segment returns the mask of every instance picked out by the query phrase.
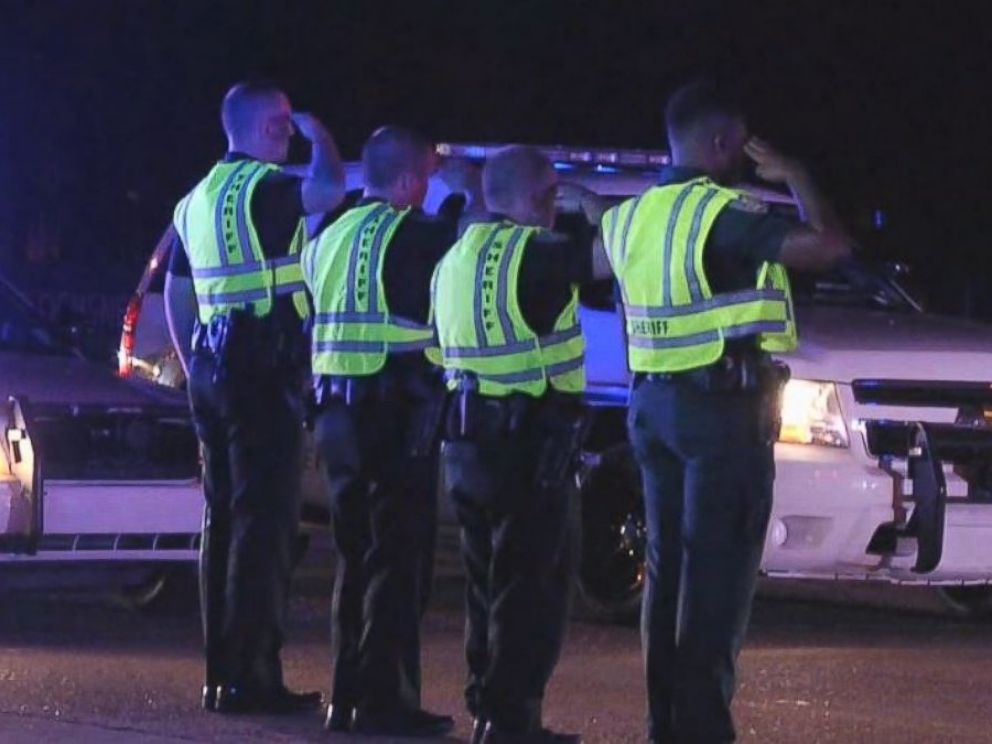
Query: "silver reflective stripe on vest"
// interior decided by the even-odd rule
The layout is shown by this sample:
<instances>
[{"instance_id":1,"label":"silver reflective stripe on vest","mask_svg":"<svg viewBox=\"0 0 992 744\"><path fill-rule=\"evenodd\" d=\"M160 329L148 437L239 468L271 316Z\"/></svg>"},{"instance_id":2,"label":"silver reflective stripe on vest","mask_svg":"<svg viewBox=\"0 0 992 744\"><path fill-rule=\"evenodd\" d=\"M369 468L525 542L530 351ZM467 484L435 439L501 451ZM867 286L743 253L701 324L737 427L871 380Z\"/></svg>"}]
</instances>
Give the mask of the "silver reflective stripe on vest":
<instances>
[{"instance_id":1,"label":"silver reflective stripe on vest","mask_svg":"<svg viewBox=\"0 0 992 744\"><path fill-rule=\"evenodd\" d=\"M378 298L379 257L385 236L394 222L400 217L401 213L392 210L379 227L375 236L369 259L369 293L368 308L373 309L379 309Z\"/></svg>"},{"instance_id":2,"label":"silver reflective stripe on vest","mask_svg":"<svg viewBox=\"0 0 992 744\"><path fill-rule=\"evenodd\" d=\"M251 174L246 177L246 183L242 186L238 195L238 199L236 211L236 221L242 259L245 264L250 264L257 265L259 263L251 250L251 245L247 222L247 212L246 201L248 192L247 181L256 176L259 171L265 167L260 164L256 164L256 166Z\"/></svg>"},{"instance_id":3,"label":"silver reflective stripe on vest","mask_svg":"<svg viewBox=\"0 0 992 744\"><path fill-rule=\"evenodd\" d=\"M259 272L260 266L256 261L231 265L196 269L191 269L193 278L204 279L226 277L230 277ZM286 255L263 262L262 266L263 270L274 270L281 267L292 265L300 260L298 254Z\"/></svg>"},{"instance_id":4,"label":"silver reflective stripe on vest","mask_svg":"<svg viewBox=\"0 0 992 744\"><path fill-rule=\"evenodd\" d=\"M650 349L668 349L699 345L719 341L721 337L721 331L709 331L690 335L670 338L661 338L630 335L629 342L632 347ZM783 321L761 321L727 327L722 330L723 338L737 338L765 333L781 333L785 331L787 324Z\"/></svg>"},{"instance_id":5,"label":"silver reflective stripe on vest","mask_svg":"<svg viewBox=\"0 0 992 744\"><path fill-rule=\"evenodd\" d=\"M362 236L367 226L381 215L384 210L388 209L388 205L380 204L379 206L371 210L361 222L354 238L350 253L347 279L349 290L347 294L346 305L348 310L353 311L357 308L353 289L355 286L355 275L357 270L358 256L360 251Z\"/></svg>"},{"instance_id":6,"label":"silver reflective stripe on vest","mask_svg":"<svg viewBox=\"0 0 992 744\"><path fill-rule=\"evenodd\" d=\"M523 228L517 227L513 231L502 255L498 275L498 290L496 307L502 330L504 339L509 342L517 341L517 335L513 324L509 316L507 299L509 280L509 268L516 247L523 232Z\"/></svg>"},{"instance_id":7,"label":"silver reflective stripe on vest","mask_svg":"<svg viewBox=\"0 0 992 744\"><path fill-rule=\"evenodd\" d=\"M720 335L718 331L709 331L686 336L671 338L659 338L630 335L627 342L633 347L651 349L663 349L680 348L719 341Z\"/></svg>"},{"instance_id":8,"label":"silver reflective stripe on vest","mask_svg":"<svg viewBox=\"0 0 992 744\"><path fill-rule=\"evenodd\" d=\"M532 339L503 345L484 347L448 347L442 350L446 358L485 358L520 353L535 350L537 341Z\"/></svg>"},{"instance_id":9,"label":"silver reflective stripe on vest","mask_svg":"<svg viewBox=\"0 0 992 744\"><path fill-rule=\"evenodd\" d=\"M315 322L319 324L345 324L368 323L377 323L384 322L386 318L385 314L381 313L366 313L354 311L345 311L343 312L336 312L318 313L315 318Z\"/></svg>"},{"instance_id":10,"label":"silver reflective stripe on vest","mask_svg":"<svg viewBox=\"0 0 992 744\"><path fill-rule=\"evenodd\" d=\"M768 301L785 302L785 294L782 290L764 289L762 290L745 290L737 292L719 294L710 299L691 304L669 307L658 307L625 305L625 313L628 318L669 318L695 314L718 308L757 301Z\"/></svg>"},{"instance_id":11,"label":"silver reflective stripe on vest","mask_svg":"<svg viewBox=\"0 0 992 744\"><path fill-rule=\"evenodd\" d=\"M477 379L503 384L523 383L537 381L544 378L544 370L539 368L512 373L496 374L482 374L476 373Z\"/></svg>"},{"instance_id":12,"label":"silver reflective stripe on vest","mask_svg":"<svg viewBox=\"0 0 992 744\"><path fill-rule=\"evenodd\" d=\"M236 264L217 267L210 267L190 270L193 278L201 279L205 279L227 277L233 277L248 274L256 273L260 270L257 264Z\"/></svg>"},{"instance_id":13,"label":"silver reflective stripe on vest","mask_svg":"<svg viewBox=\"0 0 992 744\"><path fill-rule=\"evenodd\" d=\"M250 165L250 161L245 161L240 164L232 171L224 182L219 192L218 199L215 208L215 237L219 254L219 259L221 264L226 266L229 262L227 252L227 244L224 229L224 208L226 196L231 187L236 176L246 167Z\"/></svg>"},{"instance_id":14,"label":"silver reflective stripe on vest","mask_svg":"<svg viewBox=\"0 0 992 744\"><path fill-rule=\"evenodd\" d=\"M547 373L549 377L555 377L582 368L584 364L584 355L577 358L550 365L547 369Z\"/></svg>"},{"instance_id":15,"label":"silver reflective stripe on vest","mask_svg":"<svg viewBox=\"0 0 992 744\"><path fill-rule=\"evenodd\" d=\"M761 321L751 323L731 326L723 330L724 338L737 338L754 335L777 333L783 333L787 330L787 325L786 321Z\"/></svg>"},{"instance_id":16,"label":"silver reflective stripe on vest","mask_svg":"<svg viewBox=\"0 0 992 744\"><path fill-rule=\"evenodd\" d=\"M473 310L478 344L483 347L488 345L483 314L483 291L484 271L486 264L486 259L493 243L503 227L499 226L490 234L480 251L476 270L475 283L474 306Z\"/></svg>"},{"instance_id":17,"label":"silver reflective stripe on vest","mask_svg":"<svg viewBox=\"0 0 992 744\"><path fill-rule=\"evenodd\" d=\"M684 268L688 283L692 302L700 302L704 299L697 274L695 262L696 254L696 243L698 239L702 221L705 211L711 201L719 192L715 189L708 189L707 192L697 205L694 211L688 239L688 249L686 253Z\"/></svg>"},{"instance_id":18,"label":"silver reflective stripe on vest","mask_svg":"<svg viewBox=\"0 0 992 744\"><path fill-rule=\"evenodd\" d=\"M669 270L675 231L682 210L692 188L688 186L680 191L674 202L666 230L661 263L661 268L663 280L663 286L662 306L672 306L671 291L671 274Z\"/></svg>"},{"instance_id":19,"label":"silver reflective stripe on vest","mask_svg":"<svg viewBox=\"0 0 992 744\"><path fill-rule=\"evenodd\" d=\"M628 236L631 227L634 215L644 195L637 197L634 201L627 216L621 238L621 242L619 248L619 253L620 259L619 264L622 265L626 258ZM617 217L617 222L619 222L619 211ZM619 270L619 266L616 268Z\"/></svg>"},{"instance_id":20,"label":"silver reflective stripe on vest","mask_svg":"<svg viewBox=\"0 0 992 744\"><path fill-rule=\"evenodd\" d=\"M317 352L348 352L363 353L368 352L375 353L384 351L386 343L383 341L321 341L314 344L314 350Z\"/></svg>"},{"instance_id":21,"label":"silver reflective stripe on vest","mask_svg":"<svg viewBox=\"0 0 992 744\"><path fill-rule=\"evenodd\" d=\"M340 352L363 353L381 353L387 350L395 352L420 351L429 347L431 340L427 339L422 341L393 342L379 341L324 341L316 342L313 346L314 352Z\"/></svg>"},{"instance_id":22,"label":"silver reflective stripe on vest","mask_svg":"<svg viewBox=\"0 0 992 744\"><path fill-rule=\"evenodd\" d=\"M302 281L288 283L275 285L273 289L275 296L282 296L306 291L306 284Z\"/></svg>"},{"instance_id":23,"label":"silver reflective stripe on vest","mask_svg":"<svg viewBox=\"0 0 992 744\"><path fill-rule=\"evenodd\" d=\"M355 311L346 311L342 312L334 312L318 313L315 318L315 322L319 324L343 324L388 323L393 326L406 329L415 330L430 331L431 328L421 323L398 316L391 316L378 312L371 312L367 313Z\"/></svg>"},{"instance_id":24,"label":"silver reflective stripe on vest","mask_svg":"<svg viewBox=\"0 0 992 744\"><path fill-rule=\"evenodd\" d=\"M232 304L264 300L268 298L268 292L264 289L255 289L232 292L226 292L197 294L197 301L201 304L207 305L222 304Z\"/></svg>"},{"instance_id":25,"label":"silver reflective stripe on vest","mask_svg":"<svg viewBox=\"0 0 992 744\"><path fill-rule=\"evenodd\" d=\"M567 329L544 336L540 338L540 345L544 348L554 345L560 344L571 340L581 335L582 331L578 324Z\"/></svg>"}]
</instances>

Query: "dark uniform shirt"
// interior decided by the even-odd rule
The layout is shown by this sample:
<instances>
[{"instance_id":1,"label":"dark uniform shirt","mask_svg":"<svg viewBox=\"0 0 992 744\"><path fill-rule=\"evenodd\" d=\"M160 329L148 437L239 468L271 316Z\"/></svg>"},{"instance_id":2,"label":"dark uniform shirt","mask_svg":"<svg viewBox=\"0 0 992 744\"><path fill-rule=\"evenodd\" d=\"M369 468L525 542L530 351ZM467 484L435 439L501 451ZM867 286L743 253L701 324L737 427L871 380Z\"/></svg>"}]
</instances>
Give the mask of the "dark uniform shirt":
<instances>
[{"instance_id":1,"label":"dark uniform shirt","mask_svg":"<svg viewBox=\"0 0 992 744\"><path fill-rule=\"evenodd\" d=\"M265 175L259 182L252 196L250 206L252 222L256 228L264 255L270 259L287 255L300 219L305 216L302 195L302 178L279 172L272 172ZM279 324L286 328L297 328L301 324L290 294L276 297L273 308L273 314ZM178 277L191 277L191 269L187 252L183 248L181 240L177 236L172 245L169 267L169 272ZM243 153L231 152L224 157L222 163L255 159Z\"/></svg>"}]
</instances>

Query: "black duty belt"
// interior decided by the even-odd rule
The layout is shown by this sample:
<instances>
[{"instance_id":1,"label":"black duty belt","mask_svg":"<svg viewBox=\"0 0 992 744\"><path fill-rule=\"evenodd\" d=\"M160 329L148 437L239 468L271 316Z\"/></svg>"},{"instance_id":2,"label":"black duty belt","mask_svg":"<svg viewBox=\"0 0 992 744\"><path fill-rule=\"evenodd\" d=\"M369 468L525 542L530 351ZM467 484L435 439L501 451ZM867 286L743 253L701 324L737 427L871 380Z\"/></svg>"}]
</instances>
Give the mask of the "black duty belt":
<instances>
[{"instance_id":1,"label":"black duty belt","mask_svg":"<svg viewBox=\"0 0 992 744\"><path fill-rule=\"evenodd\" d=\"M286 329L268 317L259 318L245 311L236 310L224 315L215 316L206 324L196 322L192 339L193 352L212 355L217 363L215 378L222 378L229 369L264 371L269 370L280 370L293 371L300 368L300 358L302 330Z\"/></svg>"},{"instance_id":2,"label":"black duty belt","mask_svg":"<svg viewBox=\"0 0 992 744\"><path fill-rule=\"evenodd\" d=\"M688 384L700 390L715 392L774 390L784 384L789 378L789 369L785 364L774 361L764 355L725 356L713 364L685 371L665 373L653 372L638 372L633 375L632 386L636 387L643 382L660 383Z\"/></svg>"}]
</instances>

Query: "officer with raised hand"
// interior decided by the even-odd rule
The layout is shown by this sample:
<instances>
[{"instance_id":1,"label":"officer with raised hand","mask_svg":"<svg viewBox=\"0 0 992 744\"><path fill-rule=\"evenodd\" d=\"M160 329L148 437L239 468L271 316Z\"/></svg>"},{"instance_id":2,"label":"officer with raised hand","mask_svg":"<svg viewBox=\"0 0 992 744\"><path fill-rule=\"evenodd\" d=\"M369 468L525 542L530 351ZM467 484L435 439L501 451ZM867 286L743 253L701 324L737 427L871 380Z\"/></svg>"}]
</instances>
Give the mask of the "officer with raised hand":
<instances>
[{"instance_id":1,"label":"officer with raised hand","mask_svg":"<svg viewBox=\"0 0 992 744\"><path fill-rule=\"evenodd\" d=\"M456 237L457 214L448 219L428 217L421 209L436 162L431 143L411 130L385 126L372 134L363 148L364 195L355 206L338 215L306 246L301 263L316 306L311 350L317 408L314 431L329 481L332 521L338 556L333 608L334 672L332 699L325 725L328 730L392 736L442 736L453 728L453 718L421 710L420 618L427 599L433 563L436 522L436 446L445 398L439 372L424 356L434 337L428 321L430 278L437 263ZM477 202L466 167L449 169L449 188L466 191L469 202Z\"/></svg>"},{"instance_id":2,"label":"officer with raised hand","mask_svg":"<svg viewBox=\"0 0 992 744\"><path fill-rule=\"evenodd\" d=\"M628 424L630 439L642 471L648 532L647 577L641 620L649 699L649 737L652 742L729 742L736 738L730 708L735 682L735 663L746 629L770 512L774 475L773 446L778 434L779 394L788 370L773 363L768 353L794 350L797 339L786 267L804 270L825 270L850 255L850 238L804 168L748 134L741 108L718 87L702 81L679 89L667 103L666 120L673 164L662 172L660 184L606 212L602 224L606 251L619 284L626 321L629 366L633 374ZM732 187L742 179L748 155L757 163L759 177L789 186L799 206L803 222L771 214L765 204Z\"/></svg>"},{"instance_id":3,"label":"officer with raised hand","mask_svg":"<svg viewBox=\"0 0 992 744\"><path fill-rule=\"evenodd\" d=\"M293 113L287 96L272 84L249 82L233 86L223 100L221 116L229 151L177 205L173 222L180 240L173 248L165 295L170 332L188 375L192 416L201 445L205 502L200 571L206 665L203 704L206 709L229 713L286 712L316 708L320 703L320 693L293 693L284 686L280 657L288 599L292 550L298 528L302 422L301 380L307 356L303 320L309 313L299 261L305 215L332 209L344 196L344 173L332 136L312 115ZM280 171L288 153L294 123L313 148L308 174L301 178Z\"/></svg>"},{"instance_id":4,"label":"officer with raised hand","mask_svg":"<svg viewBox=\"0 0 992 744\"><path fill-rule=\"evenodd\" d=\"M432 288L434 318L449 389L453 392L442 456L445 483L462 528L462 547L467 576L466 605L467 707L475 719L472 742L578 742L579 736L552 733L542 725L544 690L559 656L565 628L571 578L569 552L570 471L582 436L581 397L585 384L583 339L578 318L578 285L610 274L601 249L595 254L592 234L571 238L552 231L559 180L550 162L536 149L514 145L490 155L483 172L483 190L490 213L471 224L438 266ZM573 186L569 197L580 200L591 222L597 225L605 204L593 194Z\"/></svg>"}]
</instances>

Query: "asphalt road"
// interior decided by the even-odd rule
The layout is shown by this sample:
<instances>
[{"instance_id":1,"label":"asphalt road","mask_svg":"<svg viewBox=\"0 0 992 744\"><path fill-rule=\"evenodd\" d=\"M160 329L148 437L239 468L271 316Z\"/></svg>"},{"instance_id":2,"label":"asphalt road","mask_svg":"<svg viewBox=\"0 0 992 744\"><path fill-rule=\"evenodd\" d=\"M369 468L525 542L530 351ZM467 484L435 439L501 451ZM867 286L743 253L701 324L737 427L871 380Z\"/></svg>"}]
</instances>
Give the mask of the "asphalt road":
<instances>
[{"instance_id":1,"label":"asphalt road","mask_svg":"<svg viewBox=\"0 0 992 744\"><path fill-rule=\"evenodd\" d=\"M946 617L926 593L880 587L830 588L797 584L769 584L756 605L751 634L741 660L740 684L735 706L741 741L766 743L857 742L992 742L992 627ZM124 609L98 594L21 590L0 595L0 743L15 744L45 742L280 742L336 740L322 732L319 717L221 717L197 709L201 666L196 608L177 600L150 614ZM634 742L643 740L644 690L637 628L604 625L580 620L572 624L565 653L549 691L545 718L555 728L582 732L587 742ZM463 625L457 579L443 578L424 629L426 706L458 716L457 738L466 738L470 722L460 705L463 668L459 643ZM285 653L287 680L296 688L327 690L329 657L329 573L319 552L300 585L292 610L290 641Z\"/></svg>"}]
</instances>

